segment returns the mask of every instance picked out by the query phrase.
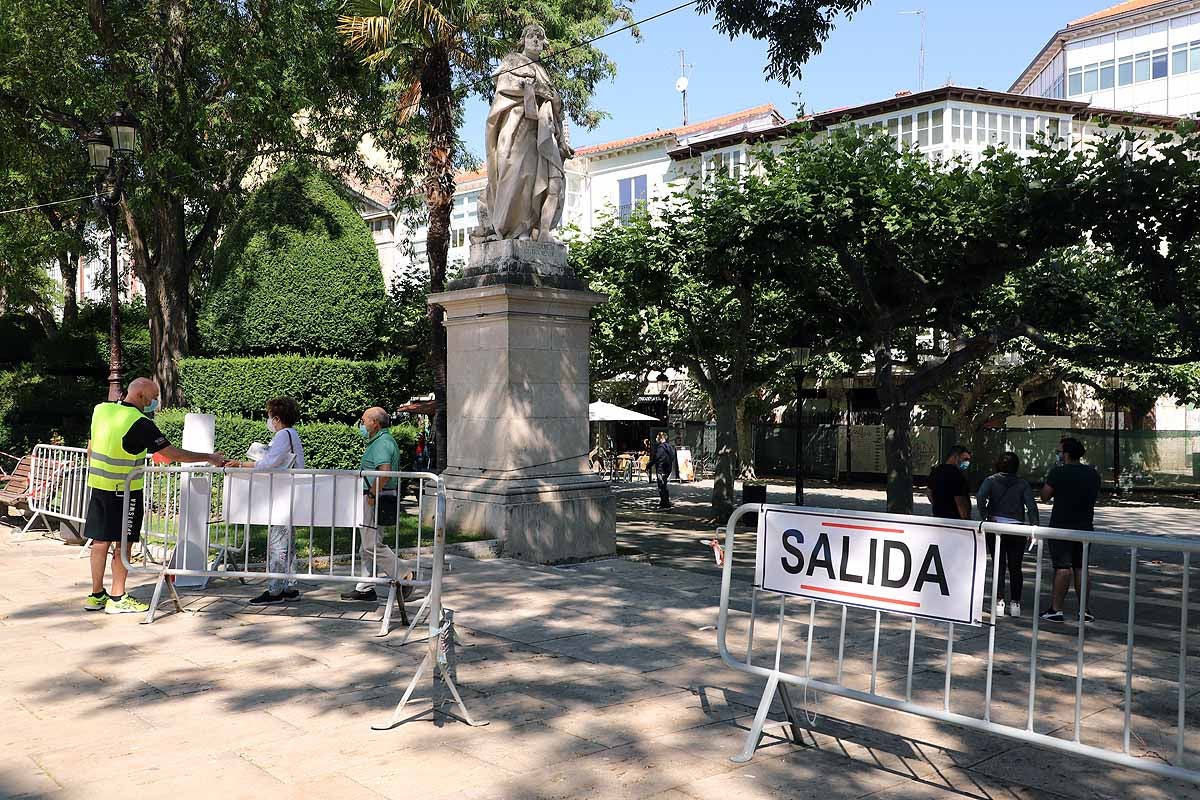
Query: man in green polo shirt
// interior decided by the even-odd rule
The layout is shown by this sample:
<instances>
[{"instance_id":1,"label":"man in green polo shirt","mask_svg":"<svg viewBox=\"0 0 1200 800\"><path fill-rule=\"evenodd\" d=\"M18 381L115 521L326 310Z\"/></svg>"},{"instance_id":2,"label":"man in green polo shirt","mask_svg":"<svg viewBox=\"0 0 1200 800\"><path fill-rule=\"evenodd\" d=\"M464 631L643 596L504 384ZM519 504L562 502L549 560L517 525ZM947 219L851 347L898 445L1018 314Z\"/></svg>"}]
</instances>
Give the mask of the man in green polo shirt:
<instances>
[{"instance_id":1,"label":"man in green polo shirt","mask_svg":"<svg viewBox=\"0 0 1200 800\"><path fill-rule=\"evenodd\" d=\"M402 572L403 563L380 536L380 527L393 527L397 524L398 508L398 479L381 476L364 478L364 521L360 533L360 576L369 578L381 573L405 580L412 579L412 572ZM390 416L382 407L371 407L363 413L358 426L359 434L367 443L359 468L364 471L398 471L400 466L400 450L389 430ZM354 589L341 595L342 599L375 602L377 598L374 583L358 583ZM411 593L411 589L405 586L404 597Z\"/></svg>"},{"instance_id":2,"label":"man in green polo shirt","mask_svg":"<svg viewBox=\"0 0 1200 800\"><path fill-rule=\"evenodd\" d=\"M115 552L112 559L112 594L106 591L103 583L109 554L121 540L123 527L127 524L129 529L124 555L128 558L131 543L138 541L142 525L144 478L140 475L130 482L128 520L124 509L126 481L137 467L144 465L147 453L155 453L172 461L203 462L220 467L225 461L224 455L191 452L171 445L147 414L153 413L159 406L159 386L150 378L137 378L129 385L124 400L99 403L93 411L89 444L88 482L90 497L85 519L84 537L92 540L90 552L92 592L84 601L84 609L112 614L146 611L149 607L125 593L127 570L120 554Z\"/></svg>"}]
</instances>

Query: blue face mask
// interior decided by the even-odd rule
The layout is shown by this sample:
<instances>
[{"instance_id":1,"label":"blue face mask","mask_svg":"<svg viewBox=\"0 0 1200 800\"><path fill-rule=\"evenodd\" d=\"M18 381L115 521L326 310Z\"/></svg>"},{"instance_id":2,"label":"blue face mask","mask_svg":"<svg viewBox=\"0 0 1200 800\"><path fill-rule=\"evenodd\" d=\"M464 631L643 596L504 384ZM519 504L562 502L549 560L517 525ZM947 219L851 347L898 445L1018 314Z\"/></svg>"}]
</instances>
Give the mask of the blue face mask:
<instances>
[{"instance_id":1,"label":"blue face mask","mask_svg":"<svg viewBox=\"0 0 1200 800\"><path fill-rule=\"evenodd\" d=\"M143 408L144 413L150 414L155 412L160 406L160 402L158 398L156 398Z\"/></svg>"},{"instance_id":2,"label":"blue face mask","mask_svg":"<svg viewBox=\"0 0 1200 800\"><path fill-rule=\"evenodd\" d=\"M364 440L370 440L370 433L362 422L359 422L357 428L359 436Z\"/></svg>"},{"instance_id":3,"label":"blue face mask","mask_svg":"<svg viewBox=\"0 0 1200 800\"><path fill-rule=\"evenodd\" d=\"M964 471L968 470L970 466L971 462L968 460L964 460L959 462L959 468Z\"/></svg>"}]
</instances>

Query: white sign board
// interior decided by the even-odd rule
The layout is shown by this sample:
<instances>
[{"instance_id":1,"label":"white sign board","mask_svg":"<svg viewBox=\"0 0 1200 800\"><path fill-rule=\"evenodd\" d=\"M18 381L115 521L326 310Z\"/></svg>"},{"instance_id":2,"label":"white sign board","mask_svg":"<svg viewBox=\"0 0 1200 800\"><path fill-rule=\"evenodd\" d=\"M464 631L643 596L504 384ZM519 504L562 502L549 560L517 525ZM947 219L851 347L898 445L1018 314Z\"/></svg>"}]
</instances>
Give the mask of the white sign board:
<instances>
[{"instance_id":1,"label":"white sign board","mask_svg":"<svg viewBox=\"0 0 1200 800\"><path fill-rule=\"evenodd\" d=\"M981 624L986 559L983 537L971 523L895 515L887 517L832 514L819 511L769 509L759 515L755 585L766 591L937 620L976 625Z\"/></svg>"},{"instance_id":2,"label":"white sign board","mask_svg":"<svg viewBox=\"0 0 1200 800\"><path fill-rule=\"evenodd\" d=\"M207 567L208 547L208 521L210 513L212 481L209 475L183 474L180 479L179 533L177 546L173 553L170 567L203 570ZM188 412L185 416L181 447L194 452L213 453L215 445L215 415ZM176 576L177 587L205 587L209 579L201 576Z\"/></svg>"},{"instance_id":3,"label":"white sign board","mask_svg":"<svg viewBox=\"0 0 1200 800\"><path fill-rule=\"evenodd\" d=\"M326 527L360 527L363 519L363 479L355 474L335 475L294 474L290 472L265 470L254 473L229 473L224 484L223 504L226 521L232 524L275 525Z\"/></svg>"}]
</instances>

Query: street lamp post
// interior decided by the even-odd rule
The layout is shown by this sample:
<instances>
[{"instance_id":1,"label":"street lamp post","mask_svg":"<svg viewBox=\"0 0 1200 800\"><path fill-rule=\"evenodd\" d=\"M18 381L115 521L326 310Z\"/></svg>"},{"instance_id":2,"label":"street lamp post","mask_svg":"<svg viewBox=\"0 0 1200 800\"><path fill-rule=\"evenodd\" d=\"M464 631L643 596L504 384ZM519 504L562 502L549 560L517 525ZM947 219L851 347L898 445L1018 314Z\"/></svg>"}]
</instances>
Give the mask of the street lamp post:
<instances>
[{"instance_id":1,"label":"street lamp post","mask_svg":"<svg viewBox=\"0 0 1200 800\"><path fill-rule=\"evenodd\" d=\"M107 133L101 127L83 139L88 151L90 166L97 173L95 203L98 210L105 216L110 229L109 248L110 355L108 400L121 400L123 384L119 284L117 257L117 214L123 194L123 187L131 156L137 143L137 132L140 124L124 103L120 103L118 111L106 121Z\"/></svg>"},{"instance_id":2,"label":"street lamp post","mask_svg":"<svg viewBox=\"0 0 1200 800\"><path fill-rule=\"evenodd\" d=\"M795 371L796 409L796 427L794 460L796 466L794 503L798 506L804 505L804 469L802 444L803 440L803 383L805 375L805 371L811 357L811 347L806 344L799 344L791 348L792 360Z\"/></svg>"},{"instance_id":3,"label":"street lamp post","mask_svg":"<svg viewBox=\"0 0 1200 800\"><path fill-rule=\"evenodd\" d=\"M1119 495L1121 491L1120 477L1121 469L1120 434L1121 427L1120 420L1120 407L1117 393L1124 387L1124 380L1118 377L1113 377L1108 380L1109 387L1112 391L1114 423L1113 434L1113 469L1114 491Z\"/></svg>"}]
</instances>

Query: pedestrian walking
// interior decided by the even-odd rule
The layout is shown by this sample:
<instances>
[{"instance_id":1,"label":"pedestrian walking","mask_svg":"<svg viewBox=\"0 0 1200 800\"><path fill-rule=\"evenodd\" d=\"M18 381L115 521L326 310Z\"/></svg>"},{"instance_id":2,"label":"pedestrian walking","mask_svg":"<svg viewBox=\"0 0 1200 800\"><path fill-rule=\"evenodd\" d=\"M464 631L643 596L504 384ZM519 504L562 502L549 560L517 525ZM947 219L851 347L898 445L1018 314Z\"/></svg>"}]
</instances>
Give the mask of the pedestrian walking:
<instances>
[{"instance_id":1,"label":"pedestrian walking","mask_svg":"<svg viewBox=\"0 0 1200 800\"><path fill-rule=\"evenodd\" d=\"M658 509L668 509L672 507L669 497L668 482L676 462L676 449L667 442L667 433L661 432L656 436L657 444L653 461L655 466L657 486L659 497Z\"/></svg>"},{"instance_id":2,"label":"pedestrian walking","mask_svg":"<svg viewBox=\"0 0 1200 800\"><path fill-rule=\"evenodd\" d=\"M1030 483L1018 476L1020 461L1014 452L1006 452L996 461L994 473L983 481L976 495L981 520L999 523L1040 525L1040 517ZM1025 537L1011 534L1001 534L998 545L994 534L988 533L986 539L989 555L999 560L996 615L1002 616L1007 612L1009 616L1020 617L1022 612L1023 582L1023 561L1027 541ZM1007 571L1009 594L1005 594L1005 575Z\"/></svg>"},{"instance_id":3,"label":"pedestrian walking","mask_svg":"<svg viewBox=\"0 0 1200 800\"><path fill-rule=\"evenodd\" d=\"M369 578L383 572L395 579L412 580L412 571L402 572L403 564L394 550L384 542L380 534L380 526L398 523L398 478L378 476L363 479L365 492L364 497L363 525L360 531L360 577ZM398 471L400 463L400 449L388 429L390 417L382 407L371 407L363 413L358 426L359 434L366 442L366 448L360 462L360 469L364 471ZM378 599L373 583L360 582L350 591L341 594L341 599L374 602ZM413 589L405 586L402 595L407 598Z\"/></svg>"},{"instance_id":4,"label":"pedestrian walking","mask_svg":"<svg viewBox=\"0 0 1200 800\"><path fill-rule=\"evenodd\" d=\"M955 445L950 450L943 463L933 469L928 477L927 495L932 507L932 516L946 519L967 520L971 519L971 511L969 486L965 474L970 465L971 454L968 449L960 445Z\"/></svg>"},{"instance_id":5,"label":"pedestrian walking","mask_svg":"<svg viewBox=\"0 0 1200 800\"><path fill-rule=\"evenodd\" d=\"M269 400L266 407L267 429L274 435L265 454L256 462L228 462L227 466L251 467L262 470L284 470L292 468L303 469L305 465L303 446L295 427L299 417L298 403L291 397L281 397ZM267 571L274 573L295 573L295 528L289 525L271 525L268 530L267 553ZM248 602L253 605L264 605L299 599L300 594L295 580L273 578L269 580L265 591Z\"/></svg>"},{"instance_id":6,"label":"pedestrian walking","mask_svg":"<svg viewBox=\"0 0 1200 800\"><path fill-rule=\"evenodd\" d=\"M173 447L149 417L159 406L159 387L152 379L141 377L131 382L123 400L102 402L94 407L88 445L88 482L90 497L85 517L84 536L92 541L90 556L92 591L84 601L84 609L112 614L145 612L149 607L126 593L128 572L125 563L129 557L132 543L139 541L144 512L144 475L139 475L128 482L129 496L128 517L124 507L127 481L135 469L144 465L148 452L174 462L203 462L220 467L226 459L222 453L200 453ZM110 551L114 554L111 561L112 593L105 590L104 583ZM122 529L128 526L127 544L121 550Z\"/></svg>"},{"instance_id":7,"label":"pedestrian walking","mask_svg":"<svg viewBox=\"0 0 1200 800\"><path fill-rule=\"evenodd\" d=\"M1094 511L1101 484L1099 473L1092 466L1080 463L1087 450L1078 439L1067 437L1062 440L1055 455L1062 461L1047 474L1041 493L1042 501L1053 501L1049 524L1051 528L1085 531L1094 531ZM1041 613L1041 618L1048 621L1064 621L1063 608L1068 590L1073 583L1076 596L1080 601L1079 616L1081 622L1090 622L1095 618L1082 603L1081 578L1083 563L1083 542L1048 539L1046 545L1049 549L1054 570L1054 581L1051 606Z\"/></svg>"}]
</instances>

